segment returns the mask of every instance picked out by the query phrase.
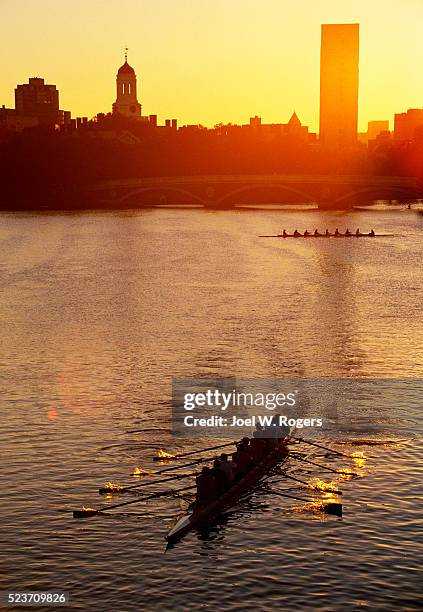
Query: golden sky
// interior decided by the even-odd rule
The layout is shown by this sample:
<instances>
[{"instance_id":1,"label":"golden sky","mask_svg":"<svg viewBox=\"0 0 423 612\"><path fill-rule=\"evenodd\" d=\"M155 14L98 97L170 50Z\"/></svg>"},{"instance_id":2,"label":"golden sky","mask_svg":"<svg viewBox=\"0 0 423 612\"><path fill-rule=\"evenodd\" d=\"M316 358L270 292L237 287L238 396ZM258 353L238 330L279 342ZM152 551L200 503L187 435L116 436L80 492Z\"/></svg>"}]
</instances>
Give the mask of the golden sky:
<instances>
[{"instance_id":1,"label":"golden sky","mask_svg":"<svg viewBox=\"0 0 423 612\"><path fill-rule=\"evenodd\" d=\"M137 71L139 99L143 106L143 114L158 114L160 124L167 118L177 118L179 123L200 123L211 126L218 122L244 123L255 114L262 116L264 122L286 122L295 109L302 122L315 131L318 127L320 30L321 23L360 23L360 69L359 130L365 130L370 119L389 119L393 127L393 113L423 106L423 0L0 0L0 43L2 50L0 78L0 104L14 107L14 89L17 83L27 82L28 76L40 76L59 87L61 109L72 111L73 116L92 116L98 112L109 112L115 97L115 77L117 69L123 62L123 48L129 46L129 62Z\"/></svg>"}]
</instances>

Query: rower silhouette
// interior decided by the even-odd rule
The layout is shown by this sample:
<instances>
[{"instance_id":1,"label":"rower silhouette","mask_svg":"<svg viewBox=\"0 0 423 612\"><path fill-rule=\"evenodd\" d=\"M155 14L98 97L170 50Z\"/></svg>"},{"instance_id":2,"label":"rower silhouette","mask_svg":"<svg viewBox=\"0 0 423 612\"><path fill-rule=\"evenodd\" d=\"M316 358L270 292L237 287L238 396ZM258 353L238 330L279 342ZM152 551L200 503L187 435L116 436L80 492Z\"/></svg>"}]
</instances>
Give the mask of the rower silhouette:
<instances>
[{"instance_id":1,"label":"rower silhouette","mask_svg":"<svg viewBox=\"0 0 423 612\"><path fill-rule=\"evenodd\" d=\"M293 237L300 237L301 235L296 228L293 235L295 236Z\"/></svg>"}]
</instances>

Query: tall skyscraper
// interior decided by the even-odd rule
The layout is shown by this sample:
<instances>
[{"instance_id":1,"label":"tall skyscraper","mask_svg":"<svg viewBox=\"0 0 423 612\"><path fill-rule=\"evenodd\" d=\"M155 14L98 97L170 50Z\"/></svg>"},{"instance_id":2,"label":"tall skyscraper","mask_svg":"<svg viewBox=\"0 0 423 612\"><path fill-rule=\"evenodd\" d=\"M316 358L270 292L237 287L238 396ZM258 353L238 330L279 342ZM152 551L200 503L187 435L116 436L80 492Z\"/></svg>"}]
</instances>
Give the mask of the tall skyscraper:
<instances>
[{"instance_id":1,"label":"tall skyscraper","mask_svg":"<svg viewBox=\"0 0 423 612\"><path fill-rule=\"evenodd\" d=\"M119 68L116 79L117 93L116 100L113 105L113 112L129 117L140 118L141 116L141 105L137 99L137 81L135 71L127 62L127 53L125 53L125 63Z\"/></svg>"},{"instance_id":2,"label":"tall skyscraper","mask_svg":"<svg viewBox=\"0 0 423 612\"><path fill-rule=\"evenodd\" d=\"M321 31L320 95L320 139L323 144L329 147L340 147L354 145L357 140L358 100L359 50L359 24L323 24Z\"/></svg>"}]
</instances>

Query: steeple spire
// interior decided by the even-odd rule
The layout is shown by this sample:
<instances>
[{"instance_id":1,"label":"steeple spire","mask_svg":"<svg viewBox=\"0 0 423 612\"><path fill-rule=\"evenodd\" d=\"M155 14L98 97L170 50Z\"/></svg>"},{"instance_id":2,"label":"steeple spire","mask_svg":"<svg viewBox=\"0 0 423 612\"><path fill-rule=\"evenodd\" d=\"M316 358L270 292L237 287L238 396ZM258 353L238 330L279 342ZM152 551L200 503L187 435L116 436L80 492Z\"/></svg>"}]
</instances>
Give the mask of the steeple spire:
<instances>
[{"instance_id":1,"label":"steeple spire","mask_svg":"<svg viewBox=\"0 0 423 612\"><path fill-rule=\"evenodd\" d=\"M134 70L127 62L128 47L124 47L124 52L125 62L118 70L116 78L116 100L112 107L114 113L118 113L125 116L137 118L141 116L141 106L137 99L137 78Z\"/></svg>"},{"instance_id":2,"label":"steeple spire","mask_svg":"<svg viewBox=\"0 0 423 612\"><path fill-rule=\"evenodd\" d=\"M295 109L288 123L288 125L295 126L300 126L301 124L301 123L295 111Z\"/></svg>"}]
</instances>

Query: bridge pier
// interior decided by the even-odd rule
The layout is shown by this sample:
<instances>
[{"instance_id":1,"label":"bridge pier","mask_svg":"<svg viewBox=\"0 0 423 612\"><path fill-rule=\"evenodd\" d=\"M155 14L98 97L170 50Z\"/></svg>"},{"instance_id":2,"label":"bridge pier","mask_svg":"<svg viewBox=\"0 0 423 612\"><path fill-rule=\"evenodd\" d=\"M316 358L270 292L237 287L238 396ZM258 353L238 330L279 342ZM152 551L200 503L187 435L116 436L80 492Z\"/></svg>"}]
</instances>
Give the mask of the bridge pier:
<instances>
[{"instance_id":1,"label":"bridge pier","mask_svg":"<svg viewBox=\"0 0 423 612\"><path fill-rule=\"evenodd\" d=\"M346 201L338 202L330 200L330 201L325 200L317 201L317 205L320 210L329 210L333 211L338 210L353 210L354 206L354 203L350 201Z\"/></svg>"},{"instance_id":2,"label":"bridge pier","mask_svg":"<svg viewBox=\"0 0 423 612\"><path fill-rule=\"evenodd\" d=\"M375 201L375 199L386 199L382 197L380 198L365 198L355 197L357 198L345 199L337 201L325 201L317 202L319 210L328 210L337 211L335 210L343 211L354 210L355 207L360 206L368 206L372 205Z\"/></svg>"}]
</instances>

